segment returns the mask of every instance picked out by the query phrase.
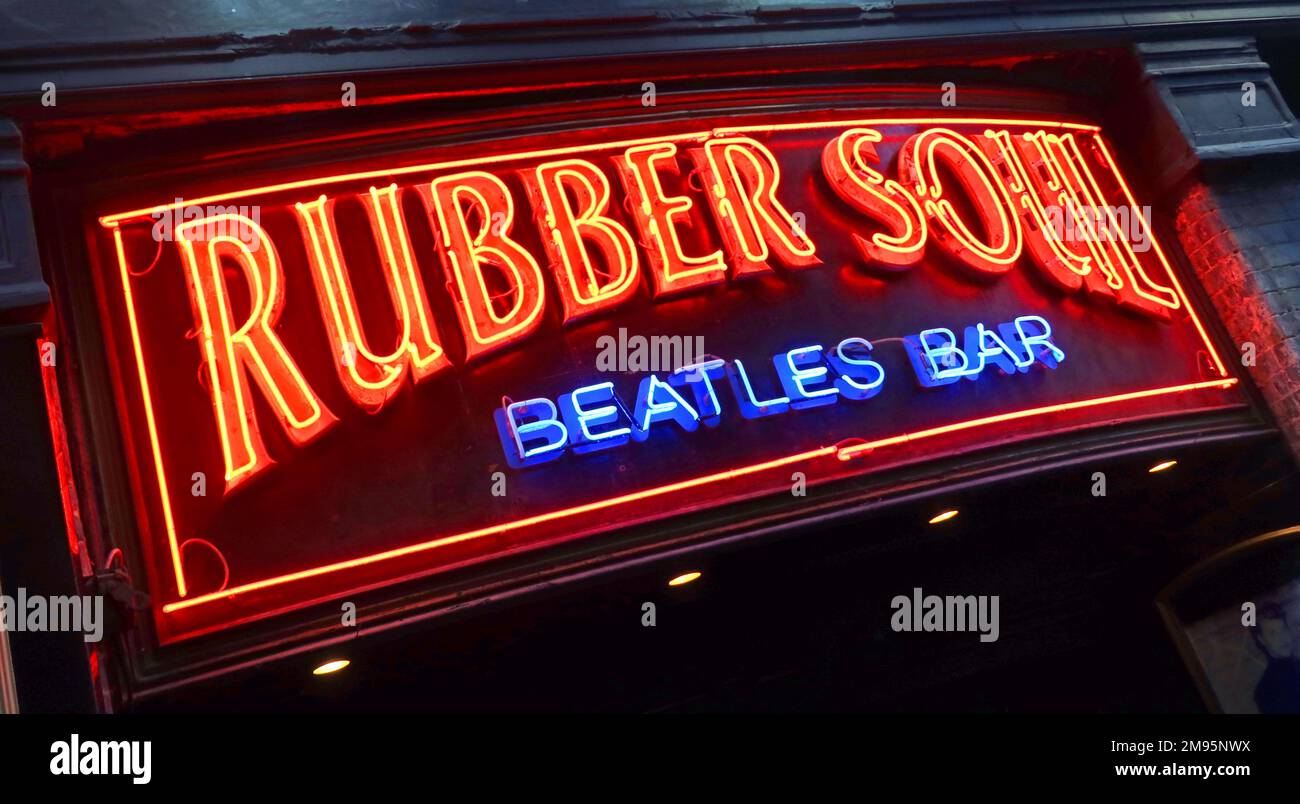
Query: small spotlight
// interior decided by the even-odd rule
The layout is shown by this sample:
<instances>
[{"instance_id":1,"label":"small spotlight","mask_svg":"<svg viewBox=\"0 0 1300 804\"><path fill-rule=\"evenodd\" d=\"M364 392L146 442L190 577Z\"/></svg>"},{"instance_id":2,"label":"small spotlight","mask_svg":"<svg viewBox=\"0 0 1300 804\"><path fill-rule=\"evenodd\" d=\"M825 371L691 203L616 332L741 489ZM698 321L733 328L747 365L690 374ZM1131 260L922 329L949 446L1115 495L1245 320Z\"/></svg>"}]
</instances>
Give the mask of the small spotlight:
<instances>
[{"instance_id":1,"label":"small spotlight","mask_svg":"<svg viewBox=\"0 0 1300 804\"><path fill-rule=\"evenodd\" d=\"M942 512L936 515L929 520L929 524L938 524L954 518L958 515L959 511L955 509L951 509Z\"/></svg>"},{"instance_id":2,"label":"small spotlight","mask_svg":"<svg viewBox=\"0 0 1300 804\"><path fill-rule=\"evenodd\" d=\"M1173 467L1178 463L1177 460L1167 460L1156 464L1147 470L1150 473L1156 473L1161 472Z\"/></svg>"},{"instance_id":3,"label":"small spotlight","mask_svg":"<svg viewBox=\"0 0 1300 804\"><path fill-rule=\"evenodd\" d=\"M668 582L668 586L681 586L692 582L700 578L702 573L698 571L691 571L675 577Z\"/></svg>"},{"instance_id":4,"label":"small spotlight","mask_svg":"<svg viewBox=\"0 0 1300 804\"><path fill-rule=\"evenodd\" d=\"M312 671L314 675L318 676L331 674L339 671L350 665L350 661L346 659L334 659L326 662L317 667Z\"/></svg>"}]
</instances>

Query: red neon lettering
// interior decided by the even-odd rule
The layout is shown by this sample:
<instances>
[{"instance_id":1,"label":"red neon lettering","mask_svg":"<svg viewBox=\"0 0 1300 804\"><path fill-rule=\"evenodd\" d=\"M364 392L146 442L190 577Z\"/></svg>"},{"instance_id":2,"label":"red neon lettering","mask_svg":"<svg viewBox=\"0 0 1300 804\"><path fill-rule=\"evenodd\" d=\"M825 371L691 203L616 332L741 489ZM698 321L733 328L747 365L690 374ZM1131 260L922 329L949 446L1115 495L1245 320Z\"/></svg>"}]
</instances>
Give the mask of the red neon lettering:
<instances>
[{"instance_id":1,"label":"red neon lettering","mask_svg":"<svg viewBox=\"0 0 1300 804\"><path fill-rule=\"evenodd\" d=\"M1040 131L1015 136L1003 130L985 132L985 150L1007 171L1007 186L1019 203L1019 211L1027 230L1026 245L1034 264L1051 283L1066 291L1083 290L1113 299L1127 308L1160 318L1168 318L1171 310L1180 306L1176 292L1150 279L1118 226L1112 207L1106 206L1106 197L1070 133L1063 136ZM1049 216L1049 209L1055 213L1056 226L1067 224L1077 235L1071 238L1056 229ZM1110 217L1105 221L1099 220L1100 213Z\"/></svg>"},{"instance_id":2,"label":"red neon lettering","mask_svg":"<svg viewBox=\"0 0 1300 804\"><path fill-rule=\"evenodd\" d=\"M189 221L177 227L175 232L185 262L192 305L200 328L225 465L227 492L272 464L256 422L248 376L259 386L289 438L297 445L309 442L336 421L311 389L273 329L284 303L284 276L269 236L257 223L242 215L225 214ZM237 325L233 321L228 289L222 269L223 260L234 261L242 270L249 288L250 308L246 319ZM229 234L211 234L238 230L253 233L251 244Z\"/></svg>"},{"instance_id":3,"label":"red neon lettering","mask_svg":"<svg viewBox=\"0 0 1300 804\"><path fill-rule=\"evenodd\" d=\"M1065 214L1069 216L1068 224L1074 227L1075 231L1083 233L1083 239L1093 269L1084 274L1083 288L1090 293L1116 300L1117 293L1125 284L1106 252L1092 219L1085 214L1085 191L1077 182L1073 173L1067 170L1046 137L1046 132L1039 131L1023 135L1022 139L1041 162L1058 204L1057 213L1063 224ZM1068 239L1049 231L1047 235L1058 241Z\"/></svg>"},{"instance_id":4,"label":"red neon lettering","mask_svg":"<svg viewBox=\"0 0 1300 804\"><path fill-rule=\"evenodd\" d=\"M638 261L633 239L624 226L606 215L610 197L610 182L597 166L586 160L568 159L541 164L532 171L522 171L533 205L544 247L550 259L565 312L565 322L617 305L635 293L638 279ZM593 248L599 255L599 261L592 261Z\"/></svg>"},{"instance_id":5,"label":"red neon lettering","mask_svg":"<svg viewBox=\"0 0 1300 804\"><path fill-rule=\"evenodd\" d=\"M1149 278L1116 220L1114 209L1107 204L1105 195L1079 149L1073 134L1039 134L1046 146L1045 150L1072 191L1072 210L1076 212L1078 224L1086 230L1100 261L1108 265L1116 296L1122 306L1162 318L1168 318L1171 311L1180 307L1178 296L1172 288L1160 284ZM1103 212L1107 217L1107 234L1098 233L1093 216L1083 213L1094 210ZM1130 208L1139 226L1145 227L1146 223L1135 209Z\"/></svg>"},{"instance_id":6,"label":"red neon lettering","mask_svg":"<svg viewBox=\"0 0 1300 804\"><path fill-rule=\"evenodd\" d=\"M1072 248L1074 244L1054 232L1048 208L1067 209L1065 190L1048 160L1031 138L1018 138L1007 131L987 131L981 143L992 160L1006 171L1006 182L1012 197L1019 202L1018 212L1025 230L1025 244L1033 263L1050 283L1065 291L1075 291L1084 286L1086 280L1090 285L1096 284L1101 272L1092 270L1095 263L1090 253ZM1102 288L1106 287L1104 279L1100 283Z\"/></svg>"},{"instance_id":7,"label":"red neon lettering","mask_svg":"<svg viewBox=\"0 0 1300 804\"><path fill-rule=\"evenodd\" d=\"M894 272L909 269L923 258L927 235L926 220L920 204L903 186L893 179L888 179L870 166L880 161L874 145L884 139L877 130L865 128L852 128L828 143L822 153L823 172L837 196L854 209L888 225L890 232L876 232L868 239L856 234L851 235L855 244L868 266Z\"/></svg>"},{"instance_id":8,"label":"red neon lettering","mask_svg":"<svg viewBox=\"0 0 1300 804\"><path fill-rule=\"evenodd\" d=\"M545 293L540 268L530 253L508 236L514 219L514 203L506 184L496 176L484 171L471 171L438 178L419 190L435 220L441 252L454 288L457 313L466 339L467 360L472 360L524 337L540 325ZM471 219L477 222L471 232Z\"/></svg>"},{"instance_id":9,"label":"red neon lettering","mask_svg":"<svg viewBox=\"0 0 1300 804\"><path fill-rule=\"evenodd\" d=\"M720 249L703 256L685 255L677 226L693 224L691 213L695 203L687 196L667 196L660 177L660 164L675 176L679 172L676 143L666 142L638 145L628 148L616 162L622 182L629 199L629 207L640 236L648 245L647 252L655 297L724 281L726 266Z\"/></svg>"},{"instance_id":10,"label":"red neon lettering","mask_svg":"<svg viewBox=\"0 0 1300 804\"><path fill-rule=\"evenodd\" d=\"M1019 258L1023 243L1021 227L1003 182L983 151L967 137L951 129L934 128L912 136L906 141L899 155L899 173L905 182L914 186L916 194L928 216L936 224L933 228L941 248L976 276L996 276L1007 272ZM988 242L973 233L954 207L949 189L942 184L939 173L941 164L950 170L971 202Z\"/></svg>"},{"instance_id":11,"label":"red neon lettering","mask_svg":"<svg viewBox=\"0 0 1300 804\"><path fill-rule=\"evenodd\" d=\"M381 356L372 349L362 327L349 271L339 243L334 214L335 201L323 195L313 202L296 205L321 312L335 350L334 361L339 378L350 397L365 408L377 408L401 388L401 379L409 368L417 382L451 365L442 347L419 273L411 252L401 210L399 190L395 184L381 190L373 187L363 197L383 268L383 277L401 331L394 350Z\"/></svg>"},{"instance_id":12,"label":"red neon lettering","mask_svg":"<svg viewBox=\"0 0 1300 804\"><path fill-rule=\"evenodd\" d=\"M705 180L707 197L718 221L731 262L734 277L770 272L769 257L772 253L785 265L792 268L812 266L820 263L815 254L815 247L800 224L775 196L780 180L780 169L775 157L767 147L749 137L734 136L709 140L702 149L692 149L691 156Z\"/></svg>"}]
</instances>

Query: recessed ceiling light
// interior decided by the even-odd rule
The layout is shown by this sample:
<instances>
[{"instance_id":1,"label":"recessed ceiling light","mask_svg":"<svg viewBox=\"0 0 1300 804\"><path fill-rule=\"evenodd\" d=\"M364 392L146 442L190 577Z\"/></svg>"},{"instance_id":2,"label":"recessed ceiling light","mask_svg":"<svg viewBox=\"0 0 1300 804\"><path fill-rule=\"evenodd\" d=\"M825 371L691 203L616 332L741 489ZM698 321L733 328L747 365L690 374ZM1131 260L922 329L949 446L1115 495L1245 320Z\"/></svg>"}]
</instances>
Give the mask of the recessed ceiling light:
<instances>
[{"instance_id":1,"label":"recessed ceiling light","mask_svg":"<svg viewBox=\"0 0 1300 804\"><path fill-rule=\"evenodd\" d=\"M936 515L929 520L929 524L938 524L953 519L958 515L959 511L955 509L949 509Z\"/></svg>"},{"instance_id":2,"label":"recessed ceiling light","mask_svg":"<svg viewBox=\"0 0 1300 804\"><path fill-rule=\"evenodd\" d=\"M320 665L313 670L313 675L317 676L331 674L339 671L350 665L350 661L346 659L335 659L326 662Z\"/></svg>"},{"instance_id":3,"label":"recessed ceiling light","mask_svg":"<svg viewBox=\"0 0 1300 804\"><path fill-rule=\"evenodd\" d=\"M692 582L700 578L702 573L698 571L690 571L677 576L672 579L668 582L668 586L681 586Z\"/></svg>"}]
</instances>

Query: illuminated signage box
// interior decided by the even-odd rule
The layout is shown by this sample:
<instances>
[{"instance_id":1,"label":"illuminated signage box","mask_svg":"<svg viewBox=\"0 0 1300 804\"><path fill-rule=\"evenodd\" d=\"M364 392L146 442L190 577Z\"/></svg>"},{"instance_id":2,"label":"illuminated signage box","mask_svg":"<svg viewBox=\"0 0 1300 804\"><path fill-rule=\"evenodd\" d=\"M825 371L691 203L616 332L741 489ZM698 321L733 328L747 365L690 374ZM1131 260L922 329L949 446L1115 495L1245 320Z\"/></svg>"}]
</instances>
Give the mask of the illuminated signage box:
<instances>
[{"instance_id":1,"label":"illuminated signage box","mask_svg":"<svg viewBox=\"0 0 1300 804\"><path fill-rule=\"evenodd\" d=\"M157 186L157 206L104 210L95 229L101 302L134 483L141 539L160 639L169 642L356 591L756 495L789 494L795 472L816 483L1029 437L1240 402L1240 393L1101 131L1085 123L1017 117L950 117L864 112L733 117L457 145L308 171L294 178L249 176L236 191Z\"/></svg>"}]
</instances>

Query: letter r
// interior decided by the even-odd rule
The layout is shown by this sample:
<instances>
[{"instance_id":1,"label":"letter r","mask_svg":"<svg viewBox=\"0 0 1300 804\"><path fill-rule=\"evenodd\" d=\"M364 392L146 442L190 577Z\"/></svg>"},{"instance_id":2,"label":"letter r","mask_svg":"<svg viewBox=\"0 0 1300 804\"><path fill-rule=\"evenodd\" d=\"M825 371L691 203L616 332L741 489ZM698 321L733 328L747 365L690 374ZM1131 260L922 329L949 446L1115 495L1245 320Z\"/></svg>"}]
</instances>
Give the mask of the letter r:
<instances>
[{"instance_id":1,"label":"letter r","mask_svg":"<svg viewBox=\"0 0 1300 804\"><path fill-rule=\"evenodd\" d=\"M311 441L337 420L314 393L274 330L284 302L284 276L269 235L254 221L241 215L225 214L188 221L174 230L187 270L188 285L209 377L225 465L227 491L272 464L257 426L249 377L261 390L288 437L298 445ZM243 322L234 322L223 264L233 262L243 271L250 300L249 312ZM247 243L225 232L248 231L253 235ZM229 222L246 229L230 227Z\"/></svg>"}]
</instances>

